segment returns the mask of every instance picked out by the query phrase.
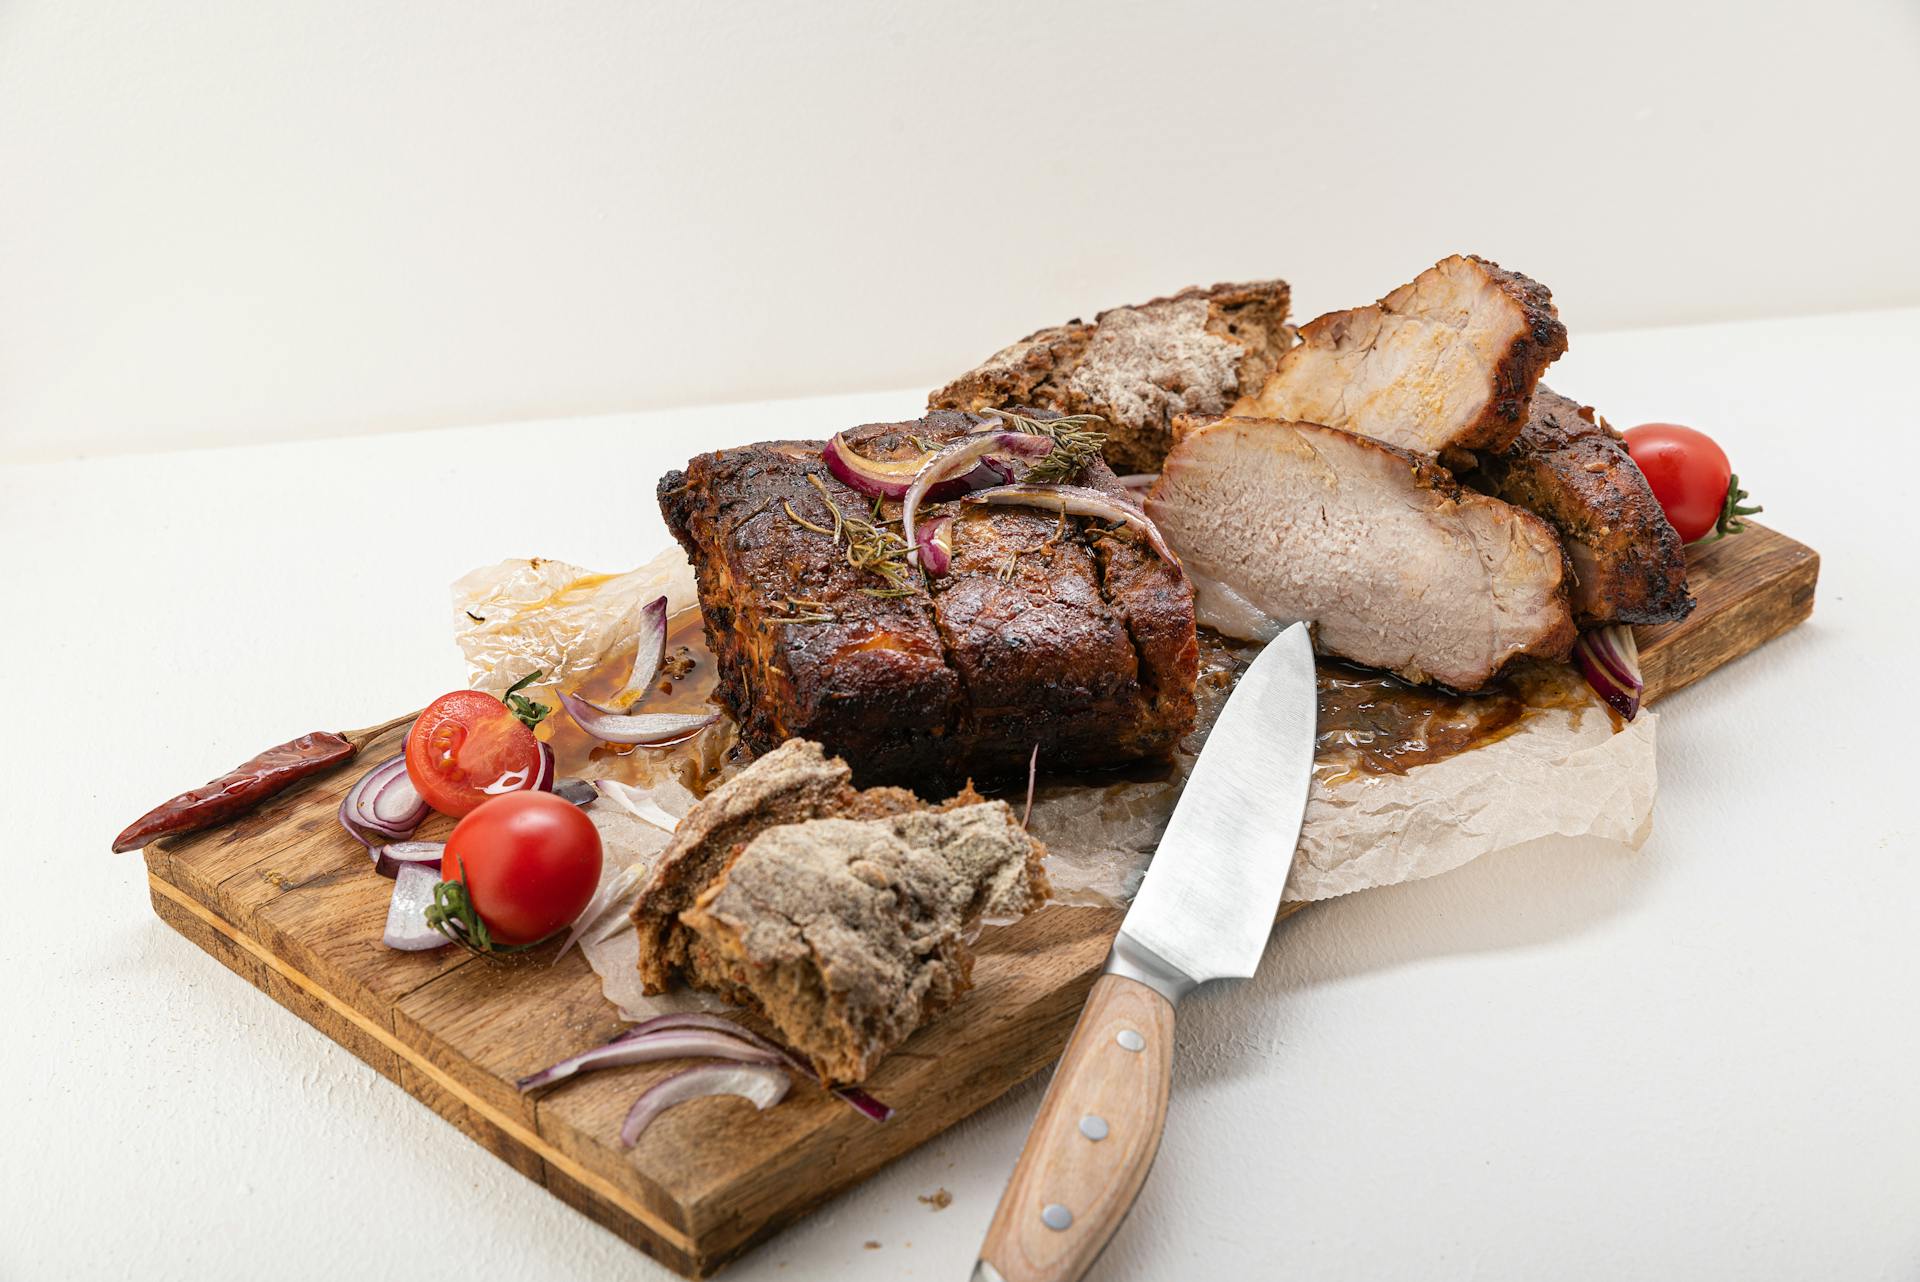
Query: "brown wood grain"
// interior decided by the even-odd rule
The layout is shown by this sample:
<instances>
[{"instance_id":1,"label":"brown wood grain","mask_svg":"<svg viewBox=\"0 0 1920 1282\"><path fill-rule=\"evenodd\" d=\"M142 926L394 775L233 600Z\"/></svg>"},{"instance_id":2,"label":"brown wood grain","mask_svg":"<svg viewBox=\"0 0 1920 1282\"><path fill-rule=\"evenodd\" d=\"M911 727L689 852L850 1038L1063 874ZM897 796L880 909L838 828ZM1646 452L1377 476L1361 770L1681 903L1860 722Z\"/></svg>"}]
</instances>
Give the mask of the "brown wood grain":
<instances>
[{"instance_id":1,"label":"brown wood grain","mask_svg":"<svg viewBox=\"0 0 1920 1282\"><path fill-rule=\"evenodd\" d=\"M733 1098L700 1100L664 1115L630 1153L618 1147L618 1126L637 1091L678 1064L639 1066L588 1075L543 1097L523 1097L512 1085L517 1077L607 1038L622 1025L578 953L556 964L543 952L501 965L450 948L427 954L395 954L378 944L392 883L371 873L365 853L334 822L340 798L363 769L398 750L411 716L355 734L364 750L346 769L314 777L227 826L151 844L144 853L156 914L223 964L359 1056L504 1161L664 1264L688 1276L703 1277L805 1212L984 1106L1057 1059L1097 973L1120 915L1104 909L1050 907L981 937L972 991L882 1062L869 1088L898 1110L890 1123L876 1125L803 1081L780 1106L762 1113ZM1699 608L1681 624L1637 630L1649 699L1663 696L1724 665L1808 616L1819 562L1812 550L1761 526L1693 553L1691 570ZM443 837L447 821L436 820L423 839Z\"/></svg>"},{"instance_id":2,"label":"brown wood grain","mask_svg":"<svg viewBox=\"0 0 1920 1282\"><path fill-rule=\"evenodd\" d=\"M980 1254L1004 1282L1071 1282L1085 1275L1135 1201L1158 1147L1165 1121L1172 1070L1175 1013L1172 1003L1144 983L1120 975L1103 974L1096 978L986 1235ZM1087 1123L1100 1127L1090 1135Z\"/></svg>"}]
</instances>

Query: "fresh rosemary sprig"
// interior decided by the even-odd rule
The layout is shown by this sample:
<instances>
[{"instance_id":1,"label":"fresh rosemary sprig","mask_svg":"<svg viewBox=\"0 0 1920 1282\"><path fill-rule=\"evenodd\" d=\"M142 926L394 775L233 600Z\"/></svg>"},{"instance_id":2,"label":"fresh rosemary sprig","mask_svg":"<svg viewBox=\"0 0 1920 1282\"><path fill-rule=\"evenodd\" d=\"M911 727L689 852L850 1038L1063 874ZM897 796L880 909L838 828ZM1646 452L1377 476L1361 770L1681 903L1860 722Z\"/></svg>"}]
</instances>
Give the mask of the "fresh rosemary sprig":
<instances>
[{"instance_id":1,"label":"fresh rosemary sprig","mask_svg":"<svg viewBox=\"0 0 1920 1282\"><path fill-rule=\"evenodd\" d=\"M1105 432L1094 430L1094 425L1107 423L1102 415L1080 414L1048 420L1036 419L1005 408L989 411L1004 420L1011 429L1024 433L1046 436L1054 440L1054 449L1032 466L1021 480L1034 483L1059 483L1073 479L1100 455L1108 437Z\"/></svg>"},{"instance_id":2,"label":"fresh rosemary sprig","mask_svg":"<svg viewBox=\"0 0 1920 1282\"><path fill-rule=\"evenodd\" d=\"M789 518L805 529L828 536L837 544L844 541L846 562L854 569L874 575L885 583L885 588L860 588L864 594L885 599L912 595L916 590L906 558L907 547L903 538L866 517L845 512L834 500L817 474L810 474L808 479L833 517L833 526L829 528L807 520L794 511L790 501L783 503Z\"/></svg>"},{"instance_id":3,"label":"fresh rosemary sprig","mask_svg":"<svg viewBox=\"0 0 1920 1282\"><path fill-rule=\"evenodd\" d=\"M793 596L784 597L790 613L783 616L775 615L766 617L772 622L798 624L833 622L836 617L824 603L812 598Z\"/></svg>"}]
</instances>

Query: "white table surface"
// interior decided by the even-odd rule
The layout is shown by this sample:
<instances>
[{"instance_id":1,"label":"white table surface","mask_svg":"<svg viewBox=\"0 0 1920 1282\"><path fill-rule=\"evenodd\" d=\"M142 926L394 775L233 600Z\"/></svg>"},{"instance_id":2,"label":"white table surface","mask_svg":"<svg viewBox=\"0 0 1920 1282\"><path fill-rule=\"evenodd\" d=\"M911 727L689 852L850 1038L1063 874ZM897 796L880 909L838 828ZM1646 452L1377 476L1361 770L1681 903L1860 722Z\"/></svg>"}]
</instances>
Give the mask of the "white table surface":
<instances>
[{"instance_id":1,"label":"white table surface","mask_svg":"<svg viewBox=\"0 0 1920 1282\"><path fill-rule=\"evenodd\" d=\"M1317 907L1278 930L1257 980L1197 996L1182 1009L1175 1095L1157 1168L1097 1278L1527 1279L1920 1278L1920 837L1915 828L1914 449L1920 310L1686 329L1578 336L1551 381L1623 424L1666 417L1714 431L1775 524L1823 553L1818 607L1810 624L1662 704L1656 833L1639 854L1556 843ZM107 853L112 834L149 805L297 732L374 723L462 682L445 585L473 565L534 553L613 570L646 560L666 539L651 493L658 473L702 449L913 414L917 397L901 393L14 467L0 471L0 540L7 562L0 647L13 717L1 750L11 816L0 867L8 919L0 995L0 1278L658 1278L663 1270L505 1166L153 917L138 856ZM732 1267L734 1279L964 1278L1043 1085L1036 1080L825 1207ZM943 1187L954 1196L944 1211L918 1200Z\"/></svg>"}]
</instances>

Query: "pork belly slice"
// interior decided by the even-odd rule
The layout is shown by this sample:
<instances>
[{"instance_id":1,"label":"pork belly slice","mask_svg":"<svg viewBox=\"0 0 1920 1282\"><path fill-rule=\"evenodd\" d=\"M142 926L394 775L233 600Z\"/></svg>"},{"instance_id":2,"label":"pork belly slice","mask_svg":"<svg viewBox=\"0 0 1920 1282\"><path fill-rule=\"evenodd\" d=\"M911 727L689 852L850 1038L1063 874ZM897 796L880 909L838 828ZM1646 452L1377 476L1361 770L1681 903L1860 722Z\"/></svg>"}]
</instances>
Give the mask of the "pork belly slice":
<instances>
[{"instance_id":1,"label":"pork belly slice","mask_svg":"<svg viewBox=\"0 0 1920 1282\"><path fill-rule=\"evenodd\" d=\"M1166 754L1192 726L1197 656L1190 589L1183 575L1127 534L1107 533L1100 522L1015 508L935 505L922 515L956 514L953 573L931 580L911 570L906 597L875 597L883 581L847 563L844 543L792 519L830 528L833 520L815 480L843 513L872 516L872 502L830 477L815 441L760 444L701 456L661 481L662 513L694 563L707 636L718 665L718 697L739 723L746 748L762 753L793 737L816 739L849 761L859 782L938 787L1023 775L1036 744L1049 769L1085 769ZM847 434L857 450L875 459L902 457L963 434L977 424L970 415L943 410L910 423L866 425ZM1096 460L1079 483L1121 493L1111 471ZM878 519L897 531L899 503L887 503Z\"/></svg>"},{"instance_id":2,"label":"pork belly slice","mask_svg":"<svg viewBox=\"0 0 1920 1282\"><path fill-rule=\"evenodd\" d=\"M1461 690L1482 689L1522 655L1564 659L1576 635L1564 592L1562 551L1553 530L1534 514L1460 487L1445 469L1406 451L1321 425L1227 417L1198 423L1181 436L1147 502L1147 510L1196 576L1220 581L1265 614L1284 620L1310 620L1319 652Z\"/></svg>"},{"instance_id":3,"label":"pork belly slice","mask_svg":"<svg viewBox=\"0 0 1920 1282\"><path fill-rule=\"evenodd\" d=\"M1594 412L1542 385L1535 392L1525 427L1506 451L1481 455L1478 467L1460 477L1470 486L1541 515L1559 531L1570 562L1569 598L1576 621L1582 628L1616 623L1651 624L1683 619L1695 606L1688 592L1684 546L1621 440Z\"/></svg>"},{"instance_id":4,"label":"pork belly slice","mask_svg":"<svg viewBox=\"0 0 1920 1282\"><path fill-rule=\"evenodd\" d=\"M1243 397L1227 411L1230 415L1317 423L1363 435L1428 456L1459 449L1504 450L1520 433L1535 386L1544 368L1567 349L1567 335L1545 286L1477 257L1456 255L1445 259L1372 305L1323 315L1300 329L1300 343L1286 353L1260 390Z\"/></svg>"},{"instance_id":5,"label":"pork belly slice","mask_svg":"<svg viewBox=\"0 0 1920 1282\"><path fill-rule=\"evenodd\" d=\"M1102 311L1091 324L1076 320L1036 332L990 356L983 364L929 395L928 409L983 410L1024 405L1069 414L1094 413L1108 420L1106 459L1120 473L1156 471L1171 444L1170 421L1178 414L1219 414L1240 395L1260 387L1294 337L1286 321L1290 290L1282 280L1189 288L1171 297Z\"/></svg>"}]
</instances>

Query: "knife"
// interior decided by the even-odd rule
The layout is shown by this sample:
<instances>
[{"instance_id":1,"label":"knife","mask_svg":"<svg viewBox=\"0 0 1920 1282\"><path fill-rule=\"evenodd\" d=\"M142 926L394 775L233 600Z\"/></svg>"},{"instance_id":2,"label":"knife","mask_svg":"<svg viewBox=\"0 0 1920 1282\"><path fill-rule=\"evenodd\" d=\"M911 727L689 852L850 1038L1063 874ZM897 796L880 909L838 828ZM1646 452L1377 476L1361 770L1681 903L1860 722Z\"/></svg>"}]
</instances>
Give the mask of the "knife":
<instances>
[{"instance_id":1,"label":"knife","mask_svg":"<svg viewBox=\"0 0 1920 1282\"><path fill-rule=\"evenodd\" d=\"M1295 623L1268 644L1244 673L1210 734L1071 1036L986 1235L972 1282L1070 1282L1083 1276L1131 1208L1159 1146L1170 1086L1174 1004L1201 982L1254 975L1275 920L1307 803L1315 747L1317 692L1307 624Z\"/></svg>"}]
</instances>

